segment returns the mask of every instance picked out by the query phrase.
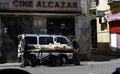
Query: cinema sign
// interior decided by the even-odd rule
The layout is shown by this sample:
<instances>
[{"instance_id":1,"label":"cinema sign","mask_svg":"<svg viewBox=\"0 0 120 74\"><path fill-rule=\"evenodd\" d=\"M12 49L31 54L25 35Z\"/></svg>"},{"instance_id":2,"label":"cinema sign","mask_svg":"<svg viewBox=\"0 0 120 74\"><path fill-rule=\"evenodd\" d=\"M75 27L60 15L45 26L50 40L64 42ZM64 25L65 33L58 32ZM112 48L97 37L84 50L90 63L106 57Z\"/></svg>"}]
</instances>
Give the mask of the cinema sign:
<instances>
[{"instance_id":1,"label":"cinema sign","mask_svg":"<svg viewBox=\"0 0 120 74\"><path fill-rule=\"evenodd\" d=\"M80 10L81 5L80 7L81 3L80 5L81 1L82 0L0 0L0 4L8 4L7 7L8 5L8 9L15 10L55 10L59 11L60 10L73 11L73 10L76 11L80 11L81 9ZM0 9L2 9L1 6Z\"/></svg>"}]
</instances>

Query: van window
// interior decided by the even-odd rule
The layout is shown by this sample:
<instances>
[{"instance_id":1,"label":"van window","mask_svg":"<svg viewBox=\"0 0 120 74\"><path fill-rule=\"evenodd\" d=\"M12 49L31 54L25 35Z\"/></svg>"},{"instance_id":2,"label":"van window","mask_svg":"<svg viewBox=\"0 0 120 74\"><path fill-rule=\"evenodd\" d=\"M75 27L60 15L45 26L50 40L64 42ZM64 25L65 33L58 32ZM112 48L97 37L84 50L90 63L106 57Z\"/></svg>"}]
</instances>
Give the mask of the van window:
<instances>
[{"instance_id":1,"label":"van window","mask_svg":"<svg viewBox=\"0 0 120 74\"><path fill-rule=\"evenodd\" d=\"M28 44L37 44L37 37L25 37L26 41L27 39Z\"/></svg>"},{"instance_id":2,"label":"van window","mask_svg":"<svg viewBox=\"0 0 120 74\"><path fill-rule=\"evenodd\" d=\"M39 37L39 44L44 45L48 45L49 43L53 44L54 42L53 41L53 37Z\"/></svg>"},{"instance_id":3,"label":"van window","mask_svg":"<svg viewBox=\"0 0 120 74\"><path fill-rule=\"evenodd\" d=\"M66 38L61 37L57 37L57 43L66 44L70 43L67 41L69 40L64 39Z\"/></svg>"}]
</instances>

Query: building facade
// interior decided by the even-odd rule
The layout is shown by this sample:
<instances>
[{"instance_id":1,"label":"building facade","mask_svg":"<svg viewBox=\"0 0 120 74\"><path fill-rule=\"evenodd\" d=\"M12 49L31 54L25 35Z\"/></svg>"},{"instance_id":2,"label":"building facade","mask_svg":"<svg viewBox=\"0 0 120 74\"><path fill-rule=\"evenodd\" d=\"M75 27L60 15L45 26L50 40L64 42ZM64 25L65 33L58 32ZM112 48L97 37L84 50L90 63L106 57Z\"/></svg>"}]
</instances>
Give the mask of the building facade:
<instances>
[{"instance_id":1,"label":"building facade","mask_svg":"<svg viewBox=\"0 0 120 74\"><path fill-rule=\"evenodd\" d=\"M91 23L91 25L94 24L92 25L96 25L97 33L96 31L97 38L96 36L97 40L96 38L97 42L96 41L97 45L95 52L96 51L98 52L96 53L109 54L115 54L117 53L113 53L111 52L117 51L118 54L120 41L119 36L120 31L119 26L120 15L119 17L120 9L119 10L120 5L120 0L103 0L103 1L101 0L93 0L95 1L92 1L96 3L96 7L93 8L95 9L91 9L90 12L91 12L90 15L91 20L90 18L90 20L95 22L96 23ZM103 2L104 1L104 5Z\"/></svg>"},{"instance_id":2,"label":"building facade","mask_svg":"<svg viewBox=\"0 0 120 74\"><path fill-rule=\"evenodd\" d=\"M119 10L120 4L120 0L115 1L109 2L109 4L111 8L110 7L111 13L111 14L106 15L106 18L109 24L110 30L109 28L110 32L110 42L111 50L114 51L119 51L120 47L120 33L119 35L120 31L120 8Z\"/></svg>"},{"instance_id":3,"label":"building facade","mask_svg":"<svg viewBox=\"0 0 120 74\"><path fill-rule=\"evenodd\" d=\"M17 38L16 38L18 34L28 33L43 34L55 34L64 35L68 37L75 36L80 46L81 50L80 54L87 54L89 53L90 45L90 28L88 16L89 15L88 10L88 0L67 0L63 1L59 0L1 0L0 3L0 56L3 57L3 56L7 59L15 58L17 54L17 48L18 42ZM5 61L9 61L11 60L7 60Z\"/></svg>"}]
</instances>

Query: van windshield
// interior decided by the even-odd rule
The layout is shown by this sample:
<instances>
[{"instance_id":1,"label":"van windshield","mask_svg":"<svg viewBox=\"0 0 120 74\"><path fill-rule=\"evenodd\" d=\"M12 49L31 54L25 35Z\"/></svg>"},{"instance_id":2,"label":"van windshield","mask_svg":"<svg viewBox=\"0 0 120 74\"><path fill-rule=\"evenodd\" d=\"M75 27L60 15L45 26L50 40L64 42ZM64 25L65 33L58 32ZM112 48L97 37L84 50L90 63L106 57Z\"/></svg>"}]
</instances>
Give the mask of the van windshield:
<instances>
[{"instance_id":1,"label":"van windshield","mask_svg":"<svg viewBox=\"0 0 120 74\"><path fill-rule=\"evenodd\" d=\"M68 40L63 37L57 37L57 43L66 44L70 43L69 42Z\"/></svg>"}]
</instances>

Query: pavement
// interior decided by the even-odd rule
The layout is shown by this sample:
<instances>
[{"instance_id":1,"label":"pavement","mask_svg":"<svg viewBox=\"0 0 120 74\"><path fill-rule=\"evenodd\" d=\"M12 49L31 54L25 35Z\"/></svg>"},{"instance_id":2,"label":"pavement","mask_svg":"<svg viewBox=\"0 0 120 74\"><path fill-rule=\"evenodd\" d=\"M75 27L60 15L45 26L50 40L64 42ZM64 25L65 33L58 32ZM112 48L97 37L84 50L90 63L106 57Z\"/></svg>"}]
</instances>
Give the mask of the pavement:
<instances>
[{"instance_id":1,"label":"pavement","mask_svg":"<svg viewBox=\"0 0 120 74\"><path fill-rule=\"evenodd\" d=\"M120 58L115 56L101 55L96 54L98 55L93 55L93 57L91 57L95 60L87 61L82 61L79 63L84 64L96 64L109 63L116 63L114 62L118 63L117 62L119 63L120 62ZM21 63L17 62L13 62L15 63L0 63L0 67L4 67L15 66L20 66Z\"/></svg>"},{"instance_id":2,"label":"pavement","mask_svg":"<svg viewBox=\"0 0 120 74\"><path fill-rule=\"evenodd\" d=\"M96 64L103 64L116 63L120 63L120 57L119 59L115 59L107 61L81 61L80 63L84 65L87 64L85 65ZM21 63L16 63L18 62L14 63L4 63L0 64L0 67L5 67L16 66L20 66Z\"/></svg>"},{"instance_id":3,"label":"pavement","mask_svg":"<svg viewBox=\"0 0 120 74\"><path fill-rule=\"evenodd\" d=\"M1 65L0 63L0 67L5 67L16 66L20 66L21 63L2 63ZM88 61L83 61L79 63L84 64L95 64L96 63L97 64L102 62L100 62Z\"/></svg>"},{"instance_id":4,"label":"pavement","mask_svg":"<svg viewBox=\"0 0 120 74\"><path fill-rule=\"evenodd\" d=\"M107 61L103 62L89 61L83 61L81 62L81 66L77 66L69 65L70 66L66 65L68 66L58 67L50 67L50 68L42 66L38 67L40 66L31 69L31 67L23 68L22 69L17 65L20 65L20 63L7 63L1 64L0 63L0 69L11 67L14 68L27 71L28 72L31 74L49 74L47 73L52 74L57 74L55 73L60 74L112 74L115 70L118 66L119 68L120 62L119 60L120 60L120 59L114 59L116 60ZM3 67L1 67L1 66L5 66Z\"/></svg>"}]
</instances>

